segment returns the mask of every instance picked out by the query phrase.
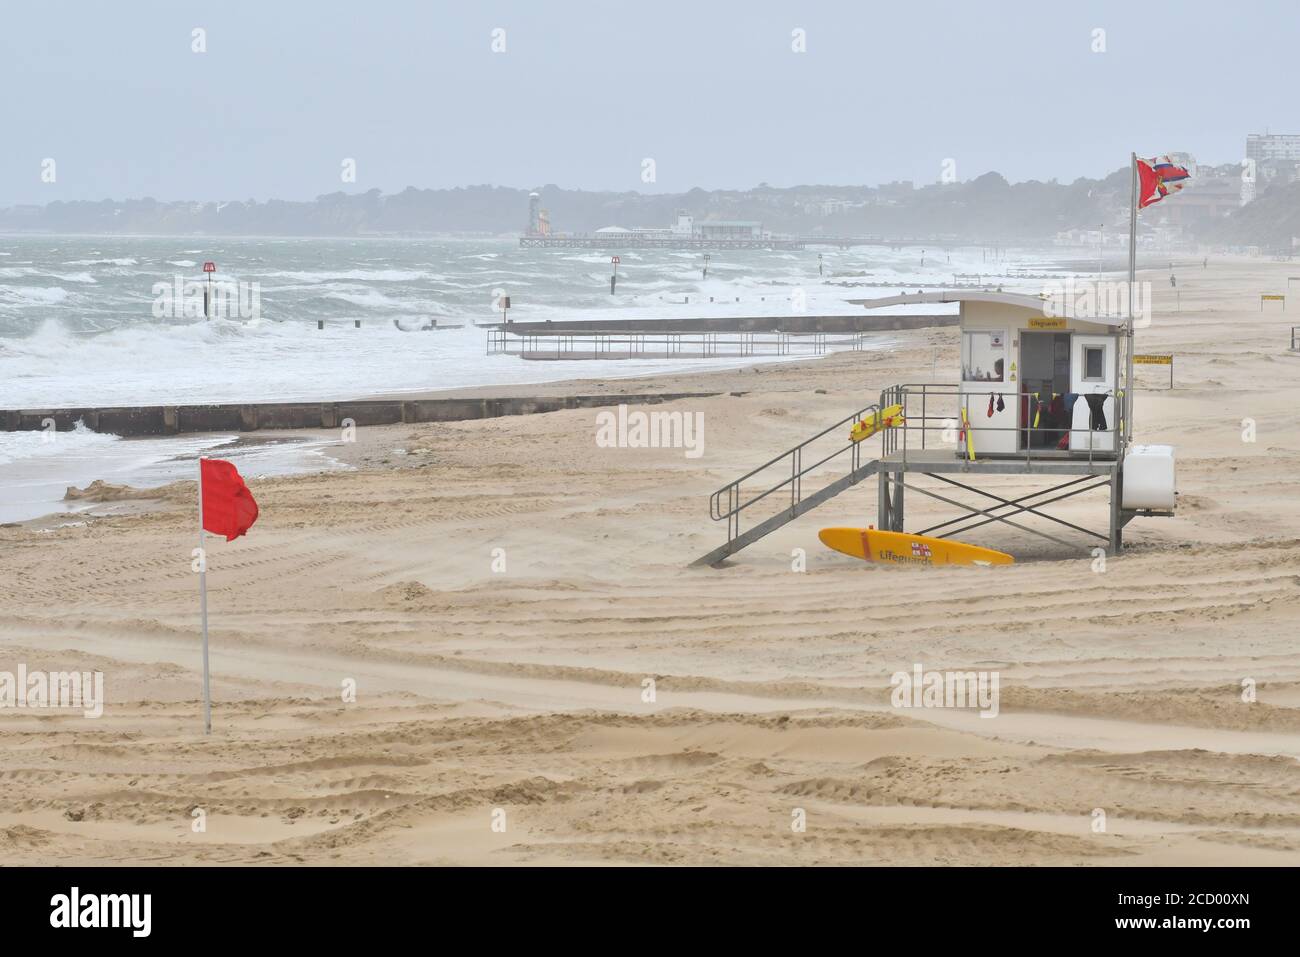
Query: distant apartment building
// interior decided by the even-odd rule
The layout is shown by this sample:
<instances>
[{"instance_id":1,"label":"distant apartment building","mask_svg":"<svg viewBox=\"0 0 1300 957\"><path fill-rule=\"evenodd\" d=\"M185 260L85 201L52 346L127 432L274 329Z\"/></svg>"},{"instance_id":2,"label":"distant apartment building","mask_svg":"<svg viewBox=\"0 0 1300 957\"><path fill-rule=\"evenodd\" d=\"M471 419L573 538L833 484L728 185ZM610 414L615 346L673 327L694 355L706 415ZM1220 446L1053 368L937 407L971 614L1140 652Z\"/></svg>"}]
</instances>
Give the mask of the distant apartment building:
<instances>
[{"instance_id":1,"label":"distant apartment building","mask_svg":"<svg viewBox=\"0 0 1300 957\"><path fill-rule=\"evenodd\" d=\"M1300 162L1300 135L1266 134L1248 134L1246 142L1246 158L1255 162L1257 166L1269 161Z\"/></svg>"},{"instance_id":2,"label":"distant apartment building","mask_svg":"<svg viewBox=\"0 0 1300 957\"><path fill-rule=\"evenodd\" d=\"M1300 135L1268 134L1251 134L1247 136L1246 153L1247 164L1243 176L1243 194L1249 193L1249 199L1253 200L1258 190L1275 184L1282 185L1300 180Z\"/></svg>"}]
</instances>

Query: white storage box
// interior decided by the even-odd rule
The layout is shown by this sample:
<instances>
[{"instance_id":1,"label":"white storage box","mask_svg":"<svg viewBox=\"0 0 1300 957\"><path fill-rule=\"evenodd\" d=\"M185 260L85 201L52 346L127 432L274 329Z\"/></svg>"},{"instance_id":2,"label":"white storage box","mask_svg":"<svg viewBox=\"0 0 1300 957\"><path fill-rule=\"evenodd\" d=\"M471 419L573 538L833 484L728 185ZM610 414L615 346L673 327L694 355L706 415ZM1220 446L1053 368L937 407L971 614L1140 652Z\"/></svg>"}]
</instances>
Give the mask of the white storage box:
<instances>
[{"instance_id":1,"label":"white storage box","mask_svg":"<svg viewBox=\"0 0 1300 957\"><path fill-rule=\"evenodd\" d=\"M1175 451L1171 445L1134 445L1124 457L1123 471L1122 508L1127 509L1150 509L1164 511L1174 510L1175 504Z\"/></svg>"}]
</instances>

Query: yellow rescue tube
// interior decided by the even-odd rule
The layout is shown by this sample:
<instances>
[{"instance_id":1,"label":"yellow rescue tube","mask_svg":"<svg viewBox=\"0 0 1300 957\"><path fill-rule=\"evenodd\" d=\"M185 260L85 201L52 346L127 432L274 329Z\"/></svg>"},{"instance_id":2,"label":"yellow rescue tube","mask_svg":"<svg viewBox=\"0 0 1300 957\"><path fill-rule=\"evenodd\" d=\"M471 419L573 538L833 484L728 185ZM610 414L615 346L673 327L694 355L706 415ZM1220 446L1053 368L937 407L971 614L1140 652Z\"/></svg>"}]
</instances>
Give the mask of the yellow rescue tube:
<instances>
[{"instance_id":1,"label":"yellow rescue tube","mask_svg":"<svg viewBox=\"0 0 1300 957\"><path fill-rule=\"evenodd\" d=\"M820 529L819 538L827 547L850 556L865 560L905 565L1002 565L1015 563L1013 556L995 550L935 537L866 528L835 527Z\"/></svg>"},{"instance_id":2,"label":"yellow rescue tube","mask_svg":"<svg viewBox=\"0 0 1300 957\"><path fill-rule=\"evenodd\" d=\"M905 422L902 413L904 407L900 404L895 404L878 411L856 423L850 434L851 441L856 443L871 437L886 428L901 426Z\"/></svg>"},{"instance_id":3,"label":"yellow rescue tube","mask_svg":"<svg viewBox=\"0 0 1300 957\"><path fill-rule=\"evenodd\" d=\"M975 452L973 444L973 438L967 410L964 406L961 411L962 428L961 433L964 439L967 455L969 461L975 461Z\"/></svg>"}]
</instances>

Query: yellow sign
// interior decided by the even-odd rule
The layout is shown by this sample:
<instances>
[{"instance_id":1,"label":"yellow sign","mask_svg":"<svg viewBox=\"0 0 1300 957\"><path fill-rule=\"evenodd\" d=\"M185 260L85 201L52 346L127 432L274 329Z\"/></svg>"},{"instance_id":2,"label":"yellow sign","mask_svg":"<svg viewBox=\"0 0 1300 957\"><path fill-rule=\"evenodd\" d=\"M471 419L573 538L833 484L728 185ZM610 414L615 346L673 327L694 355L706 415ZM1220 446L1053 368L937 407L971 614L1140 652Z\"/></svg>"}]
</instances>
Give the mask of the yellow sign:
<instances>
[{"instance_id":1,"label":"yellow sign","mask_svg":"<svg viewBox=\"0 0 1300 957\"><path fill-rule=\"evenodd\" d=\"M1285 301L1285 296L1276 294L1262 294L1260 298L1266 301Z\"/></svg>"},{"instance_id":2,"label":"yellow sign","mask_svg":"<svg viewBox=\"0 0 1300 957\"><path fill-rule=\"evenodd\" d=\"M1030 318L1028 324L1029 329L1042 329L1063 330L1067 328L1067 323L1065 318Z\"/></svg>"},{"instance_id":3,"label":"yellow sign","mask_svg":"<svg viewBox=\"0 0 1300 957\"><path fill-rule=\"evenodd\" d=\"M1150 355L1135 354L1133 360L1135 364L1145 364L1172 365L1173 359L1173 355L1162 355L1148 354Z\"/></svg>"}]
</instances>

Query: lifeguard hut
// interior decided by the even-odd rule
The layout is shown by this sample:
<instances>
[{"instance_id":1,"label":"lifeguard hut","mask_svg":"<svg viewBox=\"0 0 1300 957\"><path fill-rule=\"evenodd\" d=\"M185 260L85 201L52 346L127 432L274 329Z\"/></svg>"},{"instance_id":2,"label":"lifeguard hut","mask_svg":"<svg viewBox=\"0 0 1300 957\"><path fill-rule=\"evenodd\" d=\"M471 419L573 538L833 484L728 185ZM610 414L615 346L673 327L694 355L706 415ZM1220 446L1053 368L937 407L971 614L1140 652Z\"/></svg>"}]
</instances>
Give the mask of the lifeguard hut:
<instances>
[{"instance_id":1,"label":"lifeguard hut","mask_svg":"<svg viewBox=\"0 0 1300 957\"><path fill-rule=\"evenodd\" d=\"M1104 543L1112 554L1121 550L1123 526L1139 515L1172 516L1175 503L1173 448L1132 445L1132 331L1127 316L1073 308L1068 301L1010 292L956 290L850 301L868 308L921 304L955 303L959 308L960 364L955 381L894 385L882 391L879 401L859 410L715 492L710 501L711 518L728 521L728 542L694 562L712 565L874 474L878 477L878 528L956 538L995 521L1073 548L1081 536L1091 544ZM1106 532L1089 529L1047 512L1046 506L1096 489L1109 487L1109 520ZM923 529L904 529L906 491L912 490L962 510L960 517ZM978 483L981 475L1035 475L1056 484L1011 500ZM971 506L914 481L919 475L978 496L980 504ZM892 422L865 441L850 440L854 424L891 415ZM741 527L761 502L781 503L782 509L745 529ZM1051 533L1016 520L1032 516L1053 522ZM879 440L878 456L870 458L862 448ZM805 493L820 478L822 486Z\"/></svg>"},{"instance_id":2,"label":"lifeguard hut","mask_svg":"<svg viewBox=\"0 0 1300 957\"><path fill-rule=\"evenodd\" d=\"M1082 319L1049 298L1002 292L965 292L959 296L943 293L891 297L879 300L852 300L870 308L916 302L958 302L961 341L960 400L975 455L1025 457L1048 452L1114 457L1120 448L1123 388L1120 360L1125 342L1126 317L1089 313Z\"/></svg>"}]
</instances>

